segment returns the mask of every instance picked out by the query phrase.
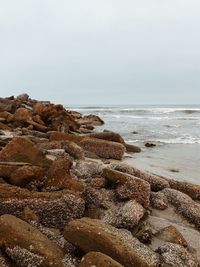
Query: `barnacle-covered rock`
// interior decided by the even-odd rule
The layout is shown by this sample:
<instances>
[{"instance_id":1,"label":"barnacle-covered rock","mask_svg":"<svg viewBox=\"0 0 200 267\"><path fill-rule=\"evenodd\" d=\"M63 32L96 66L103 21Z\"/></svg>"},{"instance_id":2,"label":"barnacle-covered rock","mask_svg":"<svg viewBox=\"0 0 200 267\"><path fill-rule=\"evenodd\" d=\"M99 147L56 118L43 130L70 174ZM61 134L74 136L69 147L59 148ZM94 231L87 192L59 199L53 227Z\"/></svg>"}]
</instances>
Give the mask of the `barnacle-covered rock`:
<instances>
[{"instance_id":1,"label":"barnacle-covered rock","mask_svg":"<svg viewBox=\"0 0 200 267\"><path fill-rule=\"evenodd\" d=\"M63 228L67 222L71 219L75 218L79 218L83 215L85 208L85 203L83 199L78 195L72 191L64 190L56 192L30 192L29 190L5 184L0 184L0 215L6 214L10 214L15 215L21 217L23 216L24 208L28 207L37 215L39 219L42 224L48 227Z\"/></svg>"},{"instance_id":2,"label":"barnacle-covered rock","mask_svg":"<svg viewBox=\"0 0 200 267\"><path fill-rule=\"evenodd\" d=\"M150 203L152 207L156 209L163 210L167 208L168 206L168 202L167 198L163 192L161 191L157 192L151 192L150 197Z\"/></svg>"}]
</instances>

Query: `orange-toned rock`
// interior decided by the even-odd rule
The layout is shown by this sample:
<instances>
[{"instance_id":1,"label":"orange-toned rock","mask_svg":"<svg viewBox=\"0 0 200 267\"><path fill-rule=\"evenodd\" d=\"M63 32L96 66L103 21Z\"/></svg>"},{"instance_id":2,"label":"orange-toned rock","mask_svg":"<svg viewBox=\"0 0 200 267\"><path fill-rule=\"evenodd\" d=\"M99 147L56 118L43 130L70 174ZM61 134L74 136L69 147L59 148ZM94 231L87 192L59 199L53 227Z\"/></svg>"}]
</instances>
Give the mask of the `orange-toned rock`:
<instances>
[{"instance_id":1,"label":"orange-toned rock","mask_svg":"<svg viewBox=\"0 0 200 267\"><path fill-rule=\"evenodd\" d=\"M94 138L85 138L78 144L85 150L94 153L98 156L102 158L106 158L109 159L109 158L121 160L125 152L125 148L122 144L110 141L102 140Z\"/></svg>"},{"instance_id":2,"label":"orange-toned rock","mask_svg":"<svg viewBox=\"0 0 200 267\"><path fill-rule=\"evenodd\" d=\"M103 171L103 173L104 177L110 181L118 185L116 189L116 194L118 198L122 200L135 199L135 200L146 208L149 206L150 198L150 184L147 182L139 178L129 175L125 173L107 168L106 167Z\"/></svg>"},{"instance_id":3,"label":"orange-toned rock","mask_svg":"<svg viewBox=\"0 0 200 267\"><path fill-rule=\"evenodd\" d=\"M72 134L65 133L61 132L54 132L52 133L51 134L49 140L52 141L59 141L66 140L71 142L78 143L85 138L85 137Z\"/></svg>"},{"instance_id":4,"label":"orange-toned rock","mask_svg":"<svg viewBox=\"0 0 200 267\"><path fill-rule=\"evenodd\" d=\"M54 243L49 240L48 238L35 228L26 222L21 220L14 216L10 215L2 215L0 218L0 246L5 248L6 252L18 266L24 267L31 266L49 267L51 266L60 267L64 266L63 262L64 254L62 250Z\"/></svg>"},{"instance_id":5,"label":"orange-toned rock","mask_svg":"<svg viewBox=\"0 0 200 267\"><path fill-rule=\"evenodd\" d=\"M103 120L99 117L95 115L88 115L84 116L79 119L77 119L77 122L81 125L90 125L90 124L95 126L99 126L104 124Z\"/></svg>"},{"instance_id":6,"label":"orange-toned rock","mask_svg":"<svg viewBox=\"0 0 200 267\"><path fill-rule=\"evenodd\" d=\"M44 169L38 166L25 166L27 165L20 167L11 174L10 177L9 181L10 183L15 185L24 186L28 183L35 180L36 181L42 181L44 178L45 174Z\"/></svg>"},{"instance_id":7,"label":"orange-toned rock","mask_svg":"<svg viewBox=\"0 0 200 267\"><path fill-rule=\"evenodd\" d=\"M29 190L6 184L0 184L0 215L7 214L11 214L23 218L24 212L25 207L29 207L38 217L42 224L48 227L63 228L69 220L83 216L85 208L85 202L79 195L72 191L66 190L55 192L30 192Z\"/></svg>"},{"instance_id":8,"label":"orange-toned rock","mask_svg":"<svg viewBox=\"0 0 200 267\"><path fill-rule=\"evenodd\" d=\"M76 179L72 179L71 175L70 175L69 171L72 165L72 163L68 158L64 157L61 157L56 160L53 163L49 170L47 175L47 179L44 186L45 190L52 191L56 191L60 189L68 189L78 191L83 191L84 187L82 182Z\"/></svg>"},{"instance_id":9,"label":"orange-toned rock","mask_svg":"<svg viewBox=\"0 0 200 267\"><path fill-rule=\"evenodd\" d=\"M106 132L101 132L91 133L89 136L89 137L94 138L101 139L109 141L111 141L124 144L124 140L123 139L120 135L120 134L110 131L104 131Z\"/></svg>"},{"instance_id":10,"label":"orange-toned rock","mask_svg":"<svg viewBox=\"0 0 200 267\"><path fill-rule=\"evenodd\" d=\"M122 265L114 260L108 256L102 253L98 252L89 252L83 257L80 264L79 263L79 267L87 267L91 266L102 267L123 267Z\"/></svg>"},{"instance_id":11,"label":"orange-toned rock","mask_svg":"<svg viewBox=\"0 0 200 267\"><path fill-rule=\"evenodd\" d=\"M47 159L43 153L38 149L36 145L27 138L25 137L15 137L7 144L5 148L3 148L0 152L0 161L23 162L25 162L44 167L50 166L51 162L51 161Z\"/></svg>"},{"instance_id":12,"label":"orange-toned rock","mask_svg":"<svg viewBox=\"0 0 200 267\"><path fill-rule=\"evenodd\" d=\"M85 252L97 251L109 256L116 261L123 265L127 267L133 267L137 266L144 267L154 267L159 266L160 262L159 256L156 253L133 237L129 231L120 230L107 224L95 219L85 218L80 218L82 219L72 221L68 223L64 230L64 237L70 242L76 245L81 248Z\"/></svg>"}]
</instances>

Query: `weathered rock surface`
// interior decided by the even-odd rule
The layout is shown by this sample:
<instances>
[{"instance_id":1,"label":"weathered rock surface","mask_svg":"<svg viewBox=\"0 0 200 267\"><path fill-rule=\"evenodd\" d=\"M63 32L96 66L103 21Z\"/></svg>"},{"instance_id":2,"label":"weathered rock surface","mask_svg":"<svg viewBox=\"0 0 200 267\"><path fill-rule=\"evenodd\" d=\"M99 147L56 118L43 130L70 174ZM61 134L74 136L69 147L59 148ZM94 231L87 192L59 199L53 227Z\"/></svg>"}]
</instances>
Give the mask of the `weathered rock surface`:
<instances>
[{"instance_id":1,"label":"weathered rock surface","mask_svg":"<svg viewBox=\"0 0 200 267\"><path fill-rule=\"evenodd\" d=\"M150 203L152 207L156 209L163 210L167 208L168 206L168 202L167 198L163 192L161 191L157 192L151 192L150 197Z\"/></svg>"},{"instance_id":2,"label":"weathered rock surface","mask_svg":"<svg viewBox=\"0 0 200 267\"><path fill-rule=\"evenodd\" d=\"M52 266L59 267L64 266L62 261L64 256L64 254L60 248L56 244L52 242L45 236L35 228L29 224L11 215L2 215L0 218L0 246L6 250L6 252L18 266L22 267L33 266L49 267Z\"/></svg>"},{"instance_id":3,"label":"weathered rock surface","mask_svg":"<svg viewBox=\"0 0 200 267\"><path fill-rule=\"evenodd\" d=\"M70 242L77 245L85 252L96 251L100 252L109 256L121 264L128 267L133 267L137 266L144 267L159 266L160 261L158 255L150 249L141 243L128 232L121 231L113 227L98 220L91 219L87 218L81 218L83 219L71 221L65 228L64 233L65 238Z\"/></svg>"},{"instance_id":4,"label":"weathered rock surface","mask_svg":"<svg viewBox=\"0 0 200 267\"><path fill-rule=\"evenodd\" d=\"M170 203L175 206L177 212L181 214L183 216L190 222L194 224L199 228L200 226L200 206L187 195L181 192L174 189L167 188L163 190L163 191L167 198Z\"/></svg>"},{"instance_id":5,"label":"weathered rock surface","mask_svg":"<svg viewBox=\"0 0 200 267\"><path fill-rule=\"evenodd\" d=\"M109 158L121 160L125 152L125 148L122 144L110 141L102 140L95 138L85 138L78 144L85 150L94 153L98 156L102 158L106 158L109 159Z\"/></svg>"},{"instance_id":6,"label":"weathered rock surface","mask_svg":"<svg viewBox=\"0 0 200 267\"><path fill-rule=\"evenodd\" d=\"M75 218L79 218L83 215L85 208L85 204L82 198L72 191L66 191L66 190L55 192L30 192L29 190L23 189L18 187L0 183L0 215L6 214L10 214L22 217L23 213L25 207L29 207L38 217L42 224L48 227L63 228L67 222L71 219Z\"/></svg>"},{"instance_id":7,"label":"weathered rock surface","mask_svg":"<svg viewBox=\"0 0 200 267\"><path fill-rule=\"evenodd\" d=\"M9 161L14 162L25 162L44 167L50 166L51 162L51 161L47 159L43 153L38 149L36 145L27 138L25 137L16 137L8 143L5 148L3 148L0 152L0 161L9 162Z\"/></svg>"},{"instance_id":8,"label":"weathered rock surface","mask_svg":"<svg viewBox=\"0 0 200 267\"><path fill-rule=\"evenodd\" d=\"M187 242L183 236L177 229L177 228L171 225L169 226L164 228L160 230L160 231L156 233L156 237L163 240L163 241L173 243L180 245L184 247L186 247L188 246Z\"/></svg>"},{"instance_id":9,"label":"weathered rock surface","mask_svg":"<svg viewBox=\"0 0 200 267\"><path fill-rule=\"evenodd\" d=\"M102 267L123 267L123 266L108 256L102 253L98 252L89 252L83 257L80 264L79 263L79 267L87 267L91 266Z\"/></svg>"},{"instance_id":10,"label":"weathered rock surface","mask_svg":"<svg viewBox=\"0 0 200 267\"><path fill-rule=\"evenodd\" d=\"M169 183L165 179L160 177L146 172L138 169L132 166L123 163L121 164L112 164L111 167L116 170L127 173L134 176L142 179L148 182L151 186L151 190L154 191L158 191L163 189L169 187Z\"/></svg>"},{"instance_id":11,"label":"weathered rock surface","mask_svg":"<svg viewBox=\"0 0 200 267\"><path fill-rule=\"evenodd\" d=\"M161 254L162 260L164 264L167 264L167 266L188 267L197 267L199 266L196 258L184 248L182 246L175 244L171 243L167 243L159 248L157 251Z\"/></svg>"},{"instance_id":12,"label":"weathered rock surface","mask_svg":"<svg viewBox=\"0 0 200 267\"><path fill-rule=\"evenodd\" d=\"M150 194L150 184L147 182L139 178L129 175L125 173L107 168L106 167L103 171L103 173L104 177L110 181L115 183L118 185L116 189L116 193L117 197L121 200L134 199L146 208L149 206Z\"/></svg>"}]
</instances>

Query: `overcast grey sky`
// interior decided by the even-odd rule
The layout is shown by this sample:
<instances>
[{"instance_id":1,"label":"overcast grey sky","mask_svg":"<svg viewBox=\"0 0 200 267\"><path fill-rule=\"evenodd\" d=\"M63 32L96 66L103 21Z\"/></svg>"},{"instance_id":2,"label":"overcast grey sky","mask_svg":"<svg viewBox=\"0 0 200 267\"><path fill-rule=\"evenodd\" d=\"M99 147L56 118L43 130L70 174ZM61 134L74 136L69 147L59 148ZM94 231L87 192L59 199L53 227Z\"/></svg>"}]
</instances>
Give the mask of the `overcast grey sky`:
<instances>
[{"instance_id":1,"label":"overcast grey sky","mask_svg":"<svg viewBox=\"0 0 200 267\"><path fill-rule=\"evenodd\" d=\"M58 102L69 105L84 104L88 105L125 104L200 104L200 0L86 0L0 0L0 88L1 96L14 95L27 91L31 97Z\"/></svg>"}]
</instances>

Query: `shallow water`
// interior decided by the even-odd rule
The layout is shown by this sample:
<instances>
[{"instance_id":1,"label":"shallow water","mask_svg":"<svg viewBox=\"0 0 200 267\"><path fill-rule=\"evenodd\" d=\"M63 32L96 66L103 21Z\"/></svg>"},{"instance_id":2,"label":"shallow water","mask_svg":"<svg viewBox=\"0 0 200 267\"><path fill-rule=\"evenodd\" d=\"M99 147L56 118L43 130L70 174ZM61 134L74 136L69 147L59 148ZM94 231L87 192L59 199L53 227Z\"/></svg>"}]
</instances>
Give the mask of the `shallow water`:
<instances>
[{"instance_id":1,"label":"shallow water","mask_svg":"<svg viewBox=\"0 0 200 267\"><path fill-rule=\"evenodd\" d=\"M97 128L97 130L101 131L105 129L112 130L120 133L127 142L139 144L142 149L142 153L136 154L133 155L134 159L127 159L128 162L137 166L158 174L182 180L186 180L200 184L200 106L134 106L84 107L74 107L74 109L84 114L95 114L101 117L106 123L102 126ZM145 142L152 142L158 145L154 148L146 148L144 145Z\"/></svg>"}]
</instances>

